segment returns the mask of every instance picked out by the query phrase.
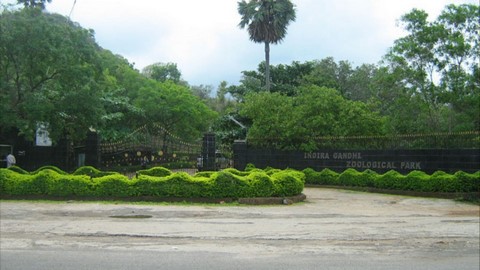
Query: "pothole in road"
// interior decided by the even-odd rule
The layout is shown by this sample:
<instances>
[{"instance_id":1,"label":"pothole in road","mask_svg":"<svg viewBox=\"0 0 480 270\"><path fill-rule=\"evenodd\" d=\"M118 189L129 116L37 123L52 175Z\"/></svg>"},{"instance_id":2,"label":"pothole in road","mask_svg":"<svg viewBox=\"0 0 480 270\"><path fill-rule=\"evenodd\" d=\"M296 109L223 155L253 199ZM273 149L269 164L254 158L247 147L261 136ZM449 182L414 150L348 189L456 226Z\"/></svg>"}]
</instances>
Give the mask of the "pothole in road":
<instances>
[{"instance_id":1,"label":"pothole in road","mask_svg":"<svg viewBox=\"0 0 480 270\"><path fill-rule=\"evenodd\" d=\"M127 219L143 219L152 218L152 216L150 215L115 215L111 216L108 217L112 218Z\"/></svg>"}]
</instances>

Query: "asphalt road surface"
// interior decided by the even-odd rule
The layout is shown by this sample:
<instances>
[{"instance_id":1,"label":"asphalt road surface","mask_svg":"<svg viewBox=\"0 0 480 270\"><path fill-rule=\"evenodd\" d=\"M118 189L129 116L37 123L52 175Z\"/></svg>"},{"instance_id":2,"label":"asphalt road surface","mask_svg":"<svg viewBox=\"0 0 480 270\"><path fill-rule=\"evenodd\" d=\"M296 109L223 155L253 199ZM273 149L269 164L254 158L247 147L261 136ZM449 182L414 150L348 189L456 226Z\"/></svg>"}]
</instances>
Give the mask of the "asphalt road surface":
<instances>
[{"instance_id":1,"label":"asphalt road surface","mask_svg":"<svg viewBox=\"0 0 480 270\"><path fill-rule=\"evenodd\" d=\"M447 200L377 194L318 188L306 188L304 192L307 196L307 202L286 206L257 206L173 205L124 203L114 204L71 202L34 202L0 201L0 269L49 269L210 269L419 269L480 269L480 229L479 206Z\"/></svg>"}]
</instances>

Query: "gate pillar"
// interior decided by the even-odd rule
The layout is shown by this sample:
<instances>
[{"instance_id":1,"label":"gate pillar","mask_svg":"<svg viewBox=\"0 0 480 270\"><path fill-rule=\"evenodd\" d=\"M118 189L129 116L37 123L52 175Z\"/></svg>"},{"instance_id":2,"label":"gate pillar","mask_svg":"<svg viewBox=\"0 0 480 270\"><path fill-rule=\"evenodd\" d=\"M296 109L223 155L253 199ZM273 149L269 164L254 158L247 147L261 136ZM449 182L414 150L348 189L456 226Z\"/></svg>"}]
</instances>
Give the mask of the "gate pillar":
<instances>
[{"instance_id":1,"label":"gate pillar","mask_svg":"<svg viewBox=\"0 0 480 270\"><path fill-rule=\"evenodd\" d=\"M204 171L212 171L216 170L215 161L215 153L216 149L215 140L215 134L213 133L206 133L203 138L202 151L202 165L201 170Z\"/></svg>"},{"instance_id":2,"label":"gate pillar","mask_svg":"<svg viewBox=\"0 0 480 270\"><path fill-rule=\"evenodd\" d=\"M85 165L94 166L92 167L99 168L100 162L100 137L98 133L94 132L89 132L87 135L85 151Z\"/></svg>"}]
</instances>

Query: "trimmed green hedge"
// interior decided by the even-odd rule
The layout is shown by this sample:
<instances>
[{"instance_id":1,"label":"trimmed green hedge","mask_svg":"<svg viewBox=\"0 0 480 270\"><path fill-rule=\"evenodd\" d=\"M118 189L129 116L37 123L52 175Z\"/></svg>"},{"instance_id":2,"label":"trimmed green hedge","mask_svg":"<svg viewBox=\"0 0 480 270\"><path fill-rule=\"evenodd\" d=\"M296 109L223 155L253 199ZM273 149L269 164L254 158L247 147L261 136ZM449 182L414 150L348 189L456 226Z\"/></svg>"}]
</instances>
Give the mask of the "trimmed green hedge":
<instances>
[{"instance_id":1,"label":"trimmed green hedge","mask_svg":"<svg viewBox=\"0 0 480 270\"><path fill-rule=\"evenodd\" d=\"M442 171L438 171L430 175L420 171L413 171L404 176L396 171L391 170L383 174L378 174L374 171L368 170L361 172L354 169L348 169L341 173L337 173L331 170L327 169L318 172L310 168L303 170L306 184L343 186L360 187L370 187L382 189L401 190L423 192L442 192L446 193L465 192L480 192L480 171L475 173L468 173L460 171L453 174L449 174Z\"/></svg>"},{"instance_id":2,"label":"trimmed green hedge","mask_svg":"<svg viewBox=\"0 0 480 270\"><path fill-rule=\"evenodd\" d=\"M108 171L101 171L91 166L82 166L73 172L73 175L86 175L91 177L92 178L96 178L111 175L119 175L119 173L118 172Z\"/></svg>"},{"instance_id":3,"label":"trimmed green hedge","mask_svg":"<svg viewBox=\"0 0 480 270\"><path fill-rule=\"evenodd\" d=\"M136 176L132 179L115 172L103 172L89 166L81 167L71 175L49 166L30 173L19 168L13 169L0 169L0 195L46 195L56 197L78 196L83 197L134 197L145 196L191 198L228 198L286 196L298 195L303 191L305 176L303 172L292 170L271 170L267 172L259 169L253 169L247 172L230 169L217 172L202 172L192 176L183 172L174 173L164 167L156 167L146 170L138 171Z\"/></svg>"}]
</instances>

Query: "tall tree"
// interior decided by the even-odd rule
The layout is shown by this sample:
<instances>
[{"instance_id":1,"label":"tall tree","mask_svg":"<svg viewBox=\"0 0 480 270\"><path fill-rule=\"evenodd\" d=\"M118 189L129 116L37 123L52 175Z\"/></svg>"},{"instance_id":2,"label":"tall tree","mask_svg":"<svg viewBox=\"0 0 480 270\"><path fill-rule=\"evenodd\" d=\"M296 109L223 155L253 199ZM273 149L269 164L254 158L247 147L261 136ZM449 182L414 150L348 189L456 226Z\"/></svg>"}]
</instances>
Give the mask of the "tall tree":
<instances>
[{"instance_id":1,"label":"tall tree","mask_svg":"<svg viewBox=\"0 0 480 270\"><path fill-rule=\"evenodd\" d=\"M26 7L38 7L42 9L42 10L45 9L46 5L46 3L49 3L53 0L17 0L18 5L19 4L23 4Z\"/></svg>"},{"instance_id":2,"label":"tall tree","mask_svg":"<svg viewBox=\"0 0 480 270\"><path fill-rule=\"evenodd\" d=\"M178 68L176 63L156 63L151 65L147 66L142 70L142 74L147 77L151 79L153 79L160 82L164 82L168 80L170 80L176 83L180 83L181 81L181 75L182 75L179 69Z\"/></svg>"},{"instance_id":3,"label":"tall tree","mask_svg":"<svg viewBox=\"0 0 480 270\"><path fill-rule=\"evenodd\" d=\"M294 6L289 0L251 0L247 2L244 0L238 2L238 11L241 16L241 20L239 24L240 29L247 28L251 40L257 43L265 43L265 74L266 90L270 91L270 44L277 44L283 40L287 32L287 26L296 19L296 14Z\"/></svg>"},{"instance_id":4,"label":"tall tree","mask_svg":"<svg viewBox=\"0 0 480 270\"><path fill-rule=\"evenodd\" d=\"M100 99L102 92L99 88L97 71L100 67L97 58L97 51L98 47L93 37L93 33L80 27L61 15L44 13L37 9L28 8L12 12L7 11L0 14L0 96L1 100L0 131L16 129L28 139L32 139L39 124L46 125L50 135L53 140L66 137L75 140L81 139L89 127L98 127L103 110Z\"/></svg>"},{"instance_id":5,"label":"tall tree","mask_svg":"<svg viewBox=\"0 0 480 270\"><path fill-rule=\"evenodd\" d=\"M448 5L436 21L431 22L427 21L428 15L425 11L415 9L402 17L401 21L409 34L397 40L386 58L391 68L399 70L405 75L404 79L412 97L420 96L428 107L429 120L425 124L432 131L461 131L477 129L480 122L478 118L480 105L478 81L475 70L479 68L478 59L479 46L477 30L479 26L478 15L480 9L478 5L465 4L460 6ZM469 123L465 123L465 119L469 119Z\"/></svg>"}]
</instances>

